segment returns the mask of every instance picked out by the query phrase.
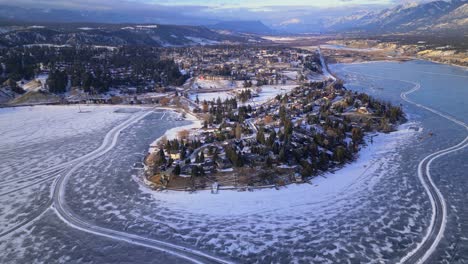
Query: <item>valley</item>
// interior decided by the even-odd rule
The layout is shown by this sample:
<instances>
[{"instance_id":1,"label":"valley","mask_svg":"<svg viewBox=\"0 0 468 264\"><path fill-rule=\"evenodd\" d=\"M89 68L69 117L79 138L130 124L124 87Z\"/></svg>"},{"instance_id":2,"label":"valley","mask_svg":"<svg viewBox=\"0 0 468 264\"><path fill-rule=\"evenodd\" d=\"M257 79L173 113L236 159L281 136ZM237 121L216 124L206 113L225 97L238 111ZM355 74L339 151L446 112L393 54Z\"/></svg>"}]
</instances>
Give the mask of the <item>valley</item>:
<instances>
[{"instance_id":1,"label":"valley","mask_svg":"<svg viewBox=\"0 0 468 264\"><path fill-rule=\"evenodd\" d=\"M468 104L468 4L467 0L391 1L380 0L320 1L201 1L119 0L97 1L0 1L0 218L0 263L346 263L398 263L403 264L468 263L468 209L466 205L468 185Z\"/></svg>"}]
</instances>

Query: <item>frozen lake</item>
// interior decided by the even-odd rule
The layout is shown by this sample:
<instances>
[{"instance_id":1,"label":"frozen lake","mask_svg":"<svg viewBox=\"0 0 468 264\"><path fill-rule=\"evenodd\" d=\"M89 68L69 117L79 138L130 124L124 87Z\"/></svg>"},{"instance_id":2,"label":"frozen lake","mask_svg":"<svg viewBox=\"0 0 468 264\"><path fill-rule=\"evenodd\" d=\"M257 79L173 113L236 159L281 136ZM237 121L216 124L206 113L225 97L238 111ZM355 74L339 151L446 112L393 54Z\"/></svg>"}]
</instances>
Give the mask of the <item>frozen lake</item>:
<instances>
[{"instance_id":1,"label":"frozen lake","mask_svg":"<svg viewBox=\"0 0 468 264\"><path fill-rule=\"evenodd\" d=\"M417 176L417 167L420 160L436 150L459 143L466 133L460 126L432 113L406 103L400 97L400 93L413 87L406 80L420 83L422 89L408 96L414 101L429 106L468 123L468 106L467 71L461 68L418 61L403 63L387 62L332 66L331 70L346 80L346 88L365 92L403 106L410 120L397 132L375 137L373 143L361 151L359 159L336 173L317 178L310 184L292 185L282 189L245 192L222 191L217 196L205 192L193 193L151 193L137 182L142 171L133 168L134 163L142 161L150 143L169 129L189 123L176 120L176 115L166 111L132 107L82 107L85 113L79 113L76 106L49 106L0 109L0 201L0 263L155 263L182 263L194 261L171 252L138 245L135 240L119 240L77 229L58 216L55 205L54 180L69 174L64 192L65 208L90 227L94 226L177 245L228 261L244 263L288 263L292 262L317 263L396 263L420 242L430 222L431 205ZM432 263L468 262L468 209L465 204L468 191L467 162L468 152L466 148L436 160L431 168L434 179L446 199L448 210L445 234L431 259ZM108 151L78 165L72 161L104 145ZM106 139L112 130L125 122L129 125L112 134L117 140L112 143ZM423 128L419 131L411 130L411 126ZM137 116L142 118L127 122Z\"/></svg>"}]
</instances>

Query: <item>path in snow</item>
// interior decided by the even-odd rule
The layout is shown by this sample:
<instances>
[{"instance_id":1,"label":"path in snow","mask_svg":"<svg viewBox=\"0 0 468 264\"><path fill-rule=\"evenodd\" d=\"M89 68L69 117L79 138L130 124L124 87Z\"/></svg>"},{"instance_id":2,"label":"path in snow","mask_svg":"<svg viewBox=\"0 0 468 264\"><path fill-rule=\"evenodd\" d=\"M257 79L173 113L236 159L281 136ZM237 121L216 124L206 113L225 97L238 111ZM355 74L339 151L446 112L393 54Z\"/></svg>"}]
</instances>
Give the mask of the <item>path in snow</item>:
<instances>
[{"instance_id":1,"label":"path in snow","mask_svg":"<svg viewBox=\"0 0 468 264\"><path fill-rule=\"evenodd\" d=\"M432 210L431 222L426 234L420 243L411 251L400 260L400 263L423 263L428 260L431 255L435 250L440 241L443 236L446 225L447 211L446 204L443 196L433 181L430 172L430 167L433 161L443 156L453 152L461 150L468 145L468 134L463 141L455 145L431 154L422 159L418 165L418 176L431 202ZM401 97L404 101L431 112L463 127L468 131L468 126L463 122L429 107L422 105L411 100L407 96L421 89L421 84L415 82L398 79L399 81L408 83L413 85L413 88L408 91L401 93ZM361 75L373 78L392 80L397 80L390 78L386 78L378 76L360 73L351 71L344 68L345 72ZM426 73L433 74L432 72L424 72Z\"/></svg>"}]
</instances>

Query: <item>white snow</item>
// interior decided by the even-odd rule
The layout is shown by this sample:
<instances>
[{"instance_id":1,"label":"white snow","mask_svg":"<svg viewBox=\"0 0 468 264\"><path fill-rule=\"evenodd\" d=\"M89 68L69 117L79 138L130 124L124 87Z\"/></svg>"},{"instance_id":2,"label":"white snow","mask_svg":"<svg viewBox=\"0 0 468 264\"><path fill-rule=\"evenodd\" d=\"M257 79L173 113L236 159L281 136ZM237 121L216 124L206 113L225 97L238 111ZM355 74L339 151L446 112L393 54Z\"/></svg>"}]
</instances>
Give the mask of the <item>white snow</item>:
<instances>
[{"instance_id":1,"label":"white snow","mask_svg":"<svg viewBox=\"0 0 468 264\"><path fill-rule=\"evenodd\" d=\"M287 93L293 90L298 85L264 85L266 86L261 86L261 91L258 95L260 96L256 97L253 97L247 104L249 103L258 104L258 105L262 104L275 97L279 94L282 94Z\"/></svg>"},{"instance_id":2,"label":"white snow","mask_svg":"<svg viewBox=\"0 0 468 264\"><path fill-rule=\"evenodd\" d=\"M117 49L117 47L113 46L109 46L97 45L93 45L93 48L100 49L106 49L110 51L113 51Z\"/></svg>"},{"instance_id":3,"label":"white snow","mask_svg":"<svg viewBox=\"0 0 468 264\"><path fill-rule=\"evenodd\" d=\"M25 45L22 46L26 47L45 47L58 48L71 47L71 45L65 44L65 45L49 44L29 44Z\"/></svg>"},{"instance_id":4,"label":"white snow","mask_svg":"<svg viewBox=\"0 0 468 264\"><path fill-rule=\"evenodd\" d=\"M186 130L190 130L197 129L202 127L202 122L196 118L196 117L191 114L186 114L185 120L190 121L192 123L184 126L175 127L166 131L162 136L158 138L150 144L150 147L148 151L149 153L153 152L159 141L165 136L168 140L172 140L176 138L179 131ZM173 110L171 109L167 109L171 111ZM165 108L160 108L163 109Z\"/></svg>"},{"instance_id":5,"label":"white snow","mask_svg":"<svg viewBox=\"0 0 468 264\"><path fill-rule=\"evenodd\" d=\"M143 28L154 29L158 28L158 25L136 25L137 28Z\"/></svg>"},{"instance_id":6,"label":"white snow","mask_svg":"<svg viewBox=\"0 0 468 264\"><path fill-rule=\"evenodd\" d=\"M293 80L296 80L298 76L298 71L285 71L281 73L283 74L289 78Z\"/></svg>"},{"instance_id":7,"label":"white snow","mask_svg":"<svg viewBox=\"0 0 468 264\"><path fill-rule=\"evenodd\" d=\"M188 39L193 42L197 44L204 45L210 45L219 44L219 42L217 41L207 39L203 38L195 37L185 36L186 39Z\"/></svg>"},{"instance_id":8,"label":"white snow","mask_svg":"<svg viewBox=\"0 0 468 264\"><path fill-rule=\"evenodd\" d=\"M2 146L32 143L44 142L50 139L64 138L83 133L87 133L101 129L115 122L128 117L127 114L115 113L114 111L120 108L128 108L131 106L105 106L93 105L89 106L83 105L72 105L68 106L36 106L28 107L6 108L0 109L0 141Z\"/></svg>"},{"instance_id":9,"label":"white snow","mask_svg":"<svg viewBox=\"0 0 468 264\"><path fill-rule=\"evenodd\" d=\"M378 51L382 49L374 48L353 48L341 45L337 45L325 44L327 45L322 45L319 47L326 49L341 50L354 51L369 52L374 51Z\"/></svg>"},{"instance_id":10,"label":"white snow","mask_svg":"<svg viewBox=\"0 0 468 264\"><path fill-rule=\"evenodd\" d=\"M203 78L198 77L194 82L192 86L192 89L227 89L242 88L243 86L243 82L239 81L223 80L207 80Z\"/></svg>"},{"instance_id":11,"label":"white snow","mask_svg":"<svg viewBox=\"0 0 468 264\"><path fill-rule=\"evenodd\" d=\"M254 94L257 94L258 96L252 98L244 104L247 105L259 105L264 103L274 98L279 94L287 93L293 90L298 85L266 85L260 87L261 90L259 94L256 93L257 87L252 88ZM193 101L198 97L200 102L207 101L217 100L219 97L222 101L229 98L236 97L236 92L245 89L241 88L239 89L234 89L230 91L211 92L205 93L193 93L188 96Z\"/></svg>"}]
</instances>

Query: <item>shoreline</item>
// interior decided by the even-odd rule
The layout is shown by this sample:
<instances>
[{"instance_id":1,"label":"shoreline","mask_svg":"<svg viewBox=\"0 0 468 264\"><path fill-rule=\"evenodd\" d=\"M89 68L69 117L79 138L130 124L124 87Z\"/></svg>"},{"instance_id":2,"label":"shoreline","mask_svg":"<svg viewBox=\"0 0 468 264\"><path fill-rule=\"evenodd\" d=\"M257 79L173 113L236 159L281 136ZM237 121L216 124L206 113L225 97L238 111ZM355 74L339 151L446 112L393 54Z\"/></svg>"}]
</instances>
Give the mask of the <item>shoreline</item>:
<instances>
[{"instance_id":1,"label":"shoreline","mask_svg":"<svg viewBox=\"0 0 468 264\"><path fill-rule=\"evenodd\" d=\"M380 175L373 175L377 170L388 163L389 159L388 154L392 154L392 150L388 150L388 145L398 146L403 141L409 141L415 135L423 130L415 131L410 127L419 125L412 120L398 126L396 130L387 134L379 132L375 134L370 134L366 136L366 143L358 152L356 159L335 170L323 172L302 183L292 183L281 187L277 190L274 188L266 188L256 189L252 191L244 191L225 189L220 189L219 194L213 194L208 190L198 190L194 193L183 191L171 190L155 191L145 184L139 186L142 192L151 194L153 198L159 201L172 204L181 209L186 210L203 211L204 206L197 208L192 207L195 204L204 204L208 201L217 209L216 214L221 213L231 213L236 210L225 203L245 199L245 203L250 203L249 207L263 208L268 201L273 198L283 198L289 194L300 192L312 199L316 203L326 202L329 198L334 197L337 193L341 193L345 192L350 194L355 192L349 190L353 188L356 192L363 181L376 183ZM372 135L374 143L369 143ZM239 203L232 202L237 206ZM227 209L222 209L225 205Z\"/></svg>"},{"instance_id":2,"label":"shoreline","mask_svg":"<svg viewBox=\"0 0 468 264\"><path fill-rule=\"evenodd\" d=\"M468 71L468 66L459 65L451 63L442 62L434 60L422 58L416 57L415 56L414 60L421 60L431 62L437 64L447 65L460 68Z\"/></svg>"},{"instance_id":3,"label":"shoreline","mask_svg":"<svg viewBox=\"0 0 468 264\"><path fill-rule=\"evenodd\" d=\"M428 62L436 64L445 65L460 68L464 70L468 71L468 66L459 65L455 64L441 62L433 60L422 58L416 57L413 57L409 58L400 58L404 60L398 60L398 58L396 58L392 60L388 59L384 60L362 61L346 62L339 62L331 63L331 65L344 64L350 65L361 64L370 64L374 63L385 62L402 63L410 61L421 61Z\"/></svg>"},{"instance_id":4,"label":"shoreline","mask_svg":"<svg viewBox=\"0 0 468 264\"><path fill-rule=\"evenodd\" d=\"M388 60L374 60L377 61L385 61L392 62L418 60L426 61L450 66L459 67L463 69L468 70L468 66L461 65L453 63L447 62L443 62L427 57L418 56L416 53L411 55L401 55ZM373 52L385 51L385 49L373 48L372 47L366 48L357 48L349 47L345 45L341 44L324 44L324 49L338 51L362 52L366 53ZM338 62L334 64L340 63L344 64L363 63L374 62L372 61L363 61L359 62ZM333 45L343 46L342 48L338 47L333 47Z\"/></svg>"},{"instance_id":5,"label":"shoreline","mask_svg":"<svg viewBox=\"0 0 468 264\"><path fill-rule=\"evenodd\" d=\"M169 140L173 140L177 137L177 133L184 130L199 129L202 127L202 120L196 117L193 113L182 110L166 107L158 107L154 108L159 110L162 109L167 111L171 111L173 113L181 114L180 111L184 112L186 114L186 118L183 120L191 122L190 124L175 127L165 131L165 133L161 136L156 139L149 145L148 154L152 154L154 151L154 146L158 144L161 139L165 137Z\"/></svg>"}]
</instances>

